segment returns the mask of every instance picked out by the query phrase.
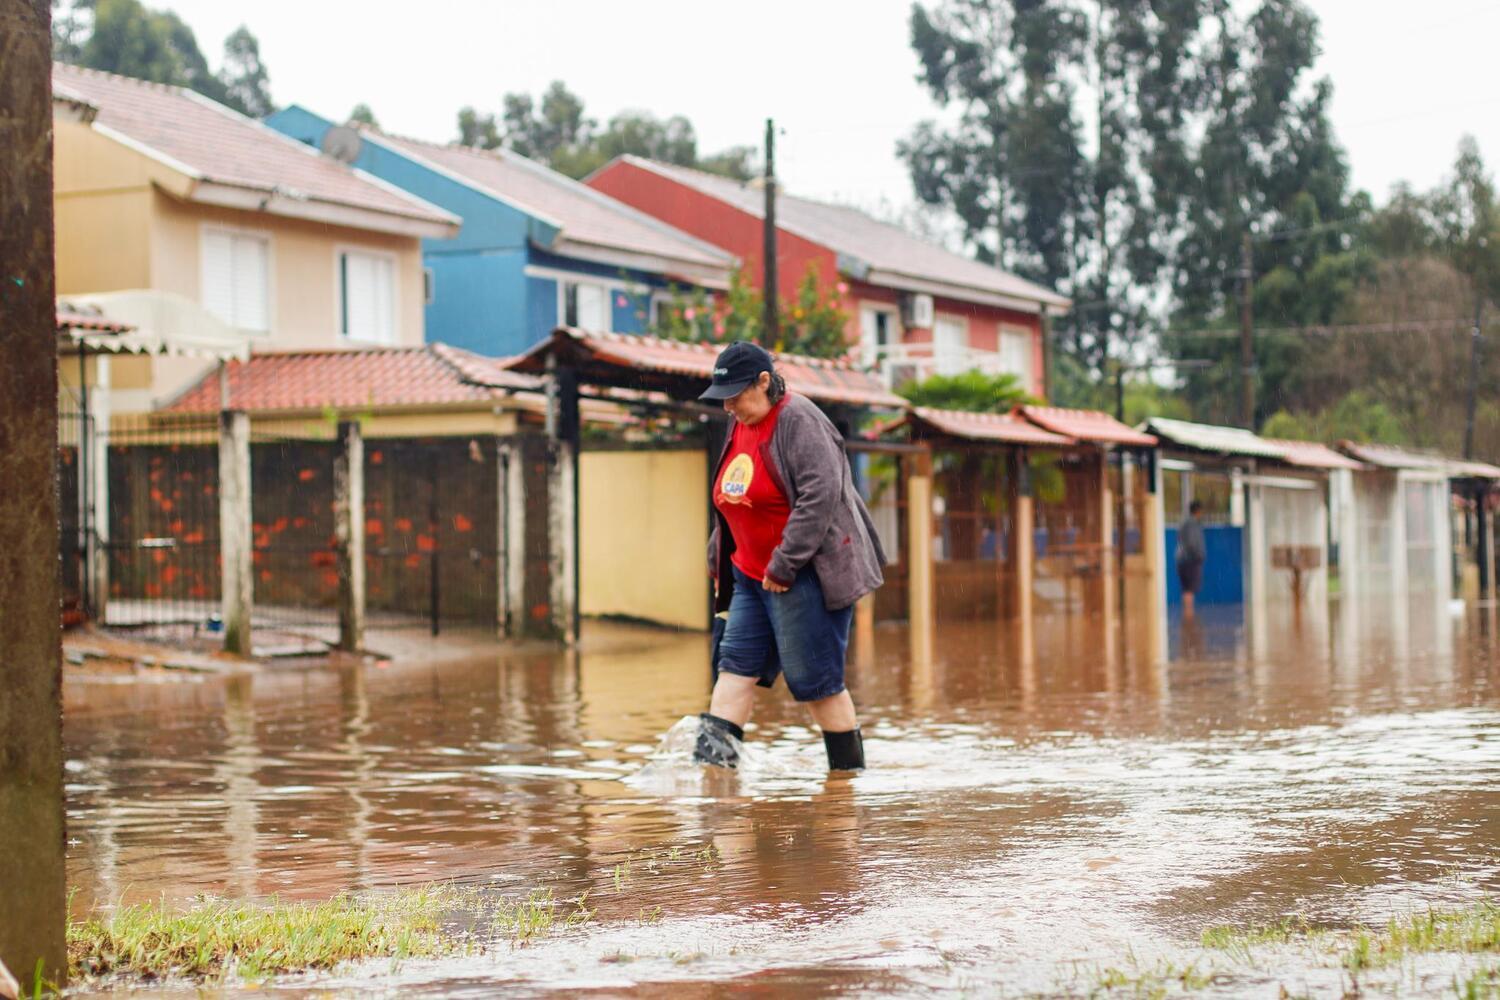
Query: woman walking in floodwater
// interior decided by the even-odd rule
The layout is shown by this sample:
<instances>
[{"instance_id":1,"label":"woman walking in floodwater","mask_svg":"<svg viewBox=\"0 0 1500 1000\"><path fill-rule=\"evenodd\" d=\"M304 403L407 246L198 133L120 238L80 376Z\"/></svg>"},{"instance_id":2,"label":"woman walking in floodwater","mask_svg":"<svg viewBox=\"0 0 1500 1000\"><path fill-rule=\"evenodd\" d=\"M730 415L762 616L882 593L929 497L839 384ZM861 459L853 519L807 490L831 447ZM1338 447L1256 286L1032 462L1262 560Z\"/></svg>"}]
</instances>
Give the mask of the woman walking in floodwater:
<instances>
[{"instance_id":1,"label":"woman walking in floodwater","mask_svg":"<svg viewBox=\"0 0 1500 1000\"><path fill-rule=\"evenodd\" d=\"M823 734L830 770L859 770L866 764L854 705L845 686L845 660L854 602L881 585L884 559L871 517L855 488L839 432L811 400L789 393L768 352L756 345L740 341L725 348L717 358L711 385L699 399L721 402L734 420L711 483L715 522L709 541L709 568L715 582L715 613L728 612L721 640L715 643L715 683L708 712L703 713L694 756L698 762L734 767L738 743L752 711L756 685L768 687L782 674L794 699L805 704Z\"/></svg>"}]
</instances>

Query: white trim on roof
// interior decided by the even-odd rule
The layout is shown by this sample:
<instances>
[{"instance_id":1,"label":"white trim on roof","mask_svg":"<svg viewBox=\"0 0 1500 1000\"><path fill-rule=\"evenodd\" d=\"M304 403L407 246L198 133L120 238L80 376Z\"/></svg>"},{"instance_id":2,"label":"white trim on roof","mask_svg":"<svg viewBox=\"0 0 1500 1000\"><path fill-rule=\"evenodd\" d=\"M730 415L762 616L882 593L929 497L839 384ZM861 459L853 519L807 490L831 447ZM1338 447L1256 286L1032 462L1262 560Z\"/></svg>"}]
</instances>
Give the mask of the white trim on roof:
<instances>
[{"instance_id":1,"label":"white trim on roof","mask_svg":"<svg viewBox=\"0 0 1500 1000\"><path fill-rule=\"evenodd\" d=\"M467 153L481 153L488 152L461 147L447 146L409 137L389 136L375 130L359 128L361 137L440 175L453 182L491 198L560 231L564 228L563 224L546 213L519 201L408 148L404 143L441 149L455 149ZM325 122L332 124L328 119L315 115Z\"/></svg>"},{"instance_id":2,"label":"white trim on roof","mask_svg":"<svg viewBox=\"0 0 1500 1000\"><path fill-rule=\"evenodd\" d=\"M295 192L244 187L211 181L199 181L188 198L196 203L309 220L356 229L406 236L439 238L451 236L454 228L451 224L354 206L343 202L334 202L311 198Z\"/></svg>"},{"instance_id":3,"label":"white trim on roof","mask_svg":"<svg viewBox=\"0 0 1500 1000\"><path fill-rule=\"evenodd\" d=\"M644 251L608 246L571 239L564 232L551 246L543 248L549 253L602 264L622 267L648 272L666 274L675 272L705 287L724 287L729 267L719 268L689 260L665 257Z\"/></svg>"},{"instance_id":4,"label":"white trim on roof","mask_svg":"<svg viewBox=\"0 0 1500 1000\"><path fill-rule=\"evenodd\" d=\"M963 285L958 285L907 276L872 268L864 277L857 279L868 284L904 291L929 294L949 299L993 306L1027 314L1038 315L1044 312L1054 315L1059 315L1066 310L1059 308L1049 308L1048 304L1034 299L1020 298Z\"/></svg>"},{"instance_id":5,"label":"white trim on roof","mask_svg":"<svg viewBox=\"0 0 1500 1000\"><path fill-rule=\"evenodd\" d=\"M195 168L188 165L107 125L94 121L89 127L99 134L182 175L191 180L200 181L204 178L203 174Z\"/></svg>"},{"instance_id":6,"label":"white trim on roof","mask_svg":"<svg viewBox=\"0 0 1500 1000\"><path fill-rule=\"evenodd\" d=\"M736 257L722 248L702 240L655 217L531 159L508 149L501 148L495 152L508 162L533 173L542 180L589 199L599 206L645 226L668 238L691 247L720 262L726 271L736 263ZM705 267L713 266L707 262L693 262ZM566 226L560 227L566 237Z\"/></svg>"}]
</instances>

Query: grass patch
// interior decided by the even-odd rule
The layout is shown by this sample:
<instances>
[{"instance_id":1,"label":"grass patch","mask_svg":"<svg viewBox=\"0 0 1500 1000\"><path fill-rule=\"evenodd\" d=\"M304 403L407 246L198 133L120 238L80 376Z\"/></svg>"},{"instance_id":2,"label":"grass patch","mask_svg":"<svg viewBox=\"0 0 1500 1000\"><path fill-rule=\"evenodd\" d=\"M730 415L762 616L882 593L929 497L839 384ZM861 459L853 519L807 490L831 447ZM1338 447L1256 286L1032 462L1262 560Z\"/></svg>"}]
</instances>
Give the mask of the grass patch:
<instances>
[{"instance_id":1,"label":"grass patch","mask_svg":"<svg viewBox=\"0 0 1500 1000\"><path fill-rule=\"evenodd\" d=\"M386 894L343 894L321 903L285 903L274 899L263 904L202 897L181 908L150 902L120 908L110 915L70 921L67 934L71 978L82 981L114 976L148 980L168 978L263 981L280 974L331 969L348 961L448 957L504 943L520 946L549 934L584 926L593 916L585 895L571 900L556 900L551 889L537 889L520 898L501 899L477 889L438 884Z\"/></svg>"},{"instance_id":2,"label":"grass patch","mask_svg":"<svg viewBox=\"0 0 1500 1000\"><path fill-rule=\"evenodd\" d=\"M1161 961L1152 966L1142 968L1132 955L1127 967L1108 967L1099 969L1095 976L1091 995L1111 995L1120 994L1152 1000L1159 1000L1176 992L1190 993L1202 990L1215 982L1215 973L1202 970L1194 963L1183 967L1168 961Z\"/></svg>"},{"instance_id":3,"label":"grass patch","mask_svg":"<svg viewBox=\"0 0 1500 1000\"><path fill-rule=\"evenodd\" d=\"M168 977L221 978L233 973L248 980L266 979L279 973L332 968L342 962L361 959L425 957L453 953L461 942L443 932L441 924L445 893L437 886L385 896L342 895L320 903L250 903L204 898L181 910L150 902L124 907L108 916L70 922L67 934L70 972L81 979L123 973L144 978Z\"/></svg>"},{"instance_id":4,"label":"grass patch","mask_svg":"<svg viewBox=\"0 0 1500 1000\"><path fill-rule=\"evenodd\" d=\"M1500 966L1492 966L1477 970L1464 980L1455 980L1454 991L1459 1000L1493 1000L1500 997Z\"/></svg>"},{"instance_id":5,"label":"grass patch","mask_svg":"<svg viewBox=\"0 0 1500 1000\"><path fill-rule=\"evenodd\" d=\"M1382 929L1355 928L1344 956L1344 965L1352 973L1397 963L1409 956L1436 953L1500 953L1500 906L1487 901L1468 908L1459 910L1434 910L1394 918Z\"/></svg>"},{"instance_id":6,"label":"grass patch","mask_svg":"<svg viewBox=\"0 0 1500 1000\"><path fill-rule=\"evenodd\" d=\"M1202 932L1200 943L1205 949L1236 952L1246 952L1255 947L1282 945L1313 940L1322 936L1325 931L1313 927L1304 917L1286 917L1276 923L1240 928L1225 926L1213 927Z\"/></svg>"}]
</instances>

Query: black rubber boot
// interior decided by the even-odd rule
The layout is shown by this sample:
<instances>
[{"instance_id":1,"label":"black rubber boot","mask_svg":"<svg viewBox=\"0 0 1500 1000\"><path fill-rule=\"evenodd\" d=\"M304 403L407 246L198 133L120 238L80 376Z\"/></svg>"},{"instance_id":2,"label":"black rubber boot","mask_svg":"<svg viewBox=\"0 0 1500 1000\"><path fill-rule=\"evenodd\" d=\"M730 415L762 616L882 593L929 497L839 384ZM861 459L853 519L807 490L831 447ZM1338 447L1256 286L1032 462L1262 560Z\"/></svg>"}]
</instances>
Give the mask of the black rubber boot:
<instances>
[{"instance_id":1,"label":"black rubber boot","mask_svg":"<svg viewBox=\"0 0 1500 1000\"><path fill-rule=\"evenodd\" d=\"M843 771L863 770L866 766L861 733L859 728L843 732L822 732L830 770Z\"/></svg>"},{"instance_id":2,"label":"black rubber boot","mask_svg":"<svg viewBox=\"0 0 1500 1000\"><path fill-rule=\"evenodd\" d=\"M735 769L738 759L737 741L743 742L744 732L741 727L725 719L703 711L700 715L700 727L693 755L693 762Z\"/></svg>"}]
</instances>

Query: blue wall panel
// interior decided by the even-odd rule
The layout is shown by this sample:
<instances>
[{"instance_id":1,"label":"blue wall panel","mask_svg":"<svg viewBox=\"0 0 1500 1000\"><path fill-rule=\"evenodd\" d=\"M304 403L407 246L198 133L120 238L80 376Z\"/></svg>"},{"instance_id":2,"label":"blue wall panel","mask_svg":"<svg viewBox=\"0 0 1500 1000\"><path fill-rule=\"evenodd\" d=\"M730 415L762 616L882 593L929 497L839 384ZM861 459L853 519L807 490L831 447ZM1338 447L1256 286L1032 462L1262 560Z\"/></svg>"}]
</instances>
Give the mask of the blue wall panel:
<instances>
[{"instance_id":1,"label":"blue wall panel","mask_svg":"<svg viewBox=\"0 0 1500 1000\"><path fill-rule=\"evenodd\" d=\"M519 352L532 342L524 323L526 288L523 251L429 255L426 261L433 271L435 297L426 310L428 340L446 343L489 356L505 356Z\"/></svg>"},{"instance_id":2,"label":"blue wall panel","mask_svg":"<svg viewBox=\"0 0 1500 1000\"><path fill-rule=\"evenodd\" d=\"M557 282L551 279L527 276L526 280L527 308L527 329L526 334L529 339L529 346L546 338L560 324Z\"/></svg>"},{"instance_id":3,"label":"blue wall panel","mask_svg":"<svg viewBox=\"0 0 1500 1000\"><path fill-rule=\"evenodd\" d=\"M1195 604L1238 604L1244 601L1243 545L1243 528L1224 525L1204 525L1206 557L1203 572L1202 585ZM1178 533L1177 527L1169 527L1165 534L1165 550L1168 561L1168 602L1170 606L1179 606L1182 602L1181 585L1176 571L1175 556Z\"/></svg>"}]
</instances>

